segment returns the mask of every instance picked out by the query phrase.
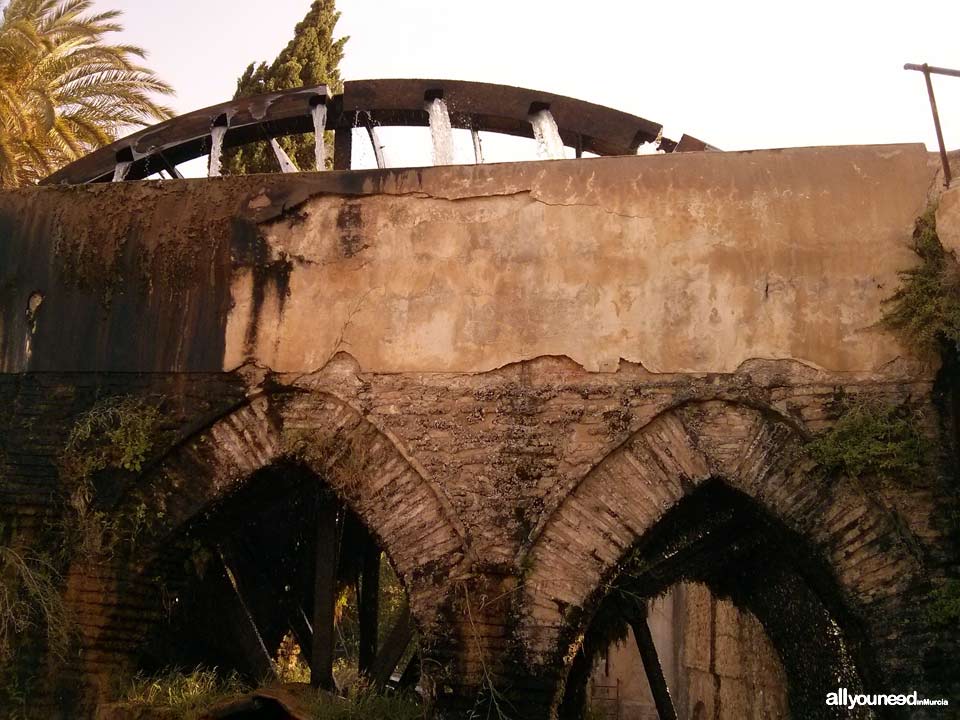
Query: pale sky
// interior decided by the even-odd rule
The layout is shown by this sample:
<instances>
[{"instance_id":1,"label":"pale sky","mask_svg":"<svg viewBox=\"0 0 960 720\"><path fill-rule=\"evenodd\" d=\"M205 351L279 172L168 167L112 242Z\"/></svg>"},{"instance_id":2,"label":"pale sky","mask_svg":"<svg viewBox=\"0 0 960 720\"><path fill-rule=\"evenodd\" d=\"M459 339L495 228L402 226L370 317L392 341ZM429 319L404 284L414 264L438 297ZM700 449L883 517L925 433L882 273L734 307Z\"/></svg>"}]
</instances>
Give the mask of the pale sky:
<instances>
[{"instance_id":1,"label":"pale sky","mask_svg":"<svg viewBox=\"0 0 960 720\"><path fill-rule=\"evenodd\" d=\"M341 68L344 80L389 77L426 77L474 80L521 86L567 95L627 111L664 125L666 136L678 139L685 131L725 150L818 145L920 142L937 149L923 75L901 69L905 61L960 68L960 0L792 2L684 1L649 3L620 0L549 1L499 0L338 0L342 15L336 34L351 36ZM273 60L311 4L305 0L95 0L98 7L124 10L124 41L139 44L150 52L148 64L177 89L174 108L182 113L231 98L236 79L251 60ZM947 147L960 148L960 78L933 78Z\"/></svg>"}]
</instances>

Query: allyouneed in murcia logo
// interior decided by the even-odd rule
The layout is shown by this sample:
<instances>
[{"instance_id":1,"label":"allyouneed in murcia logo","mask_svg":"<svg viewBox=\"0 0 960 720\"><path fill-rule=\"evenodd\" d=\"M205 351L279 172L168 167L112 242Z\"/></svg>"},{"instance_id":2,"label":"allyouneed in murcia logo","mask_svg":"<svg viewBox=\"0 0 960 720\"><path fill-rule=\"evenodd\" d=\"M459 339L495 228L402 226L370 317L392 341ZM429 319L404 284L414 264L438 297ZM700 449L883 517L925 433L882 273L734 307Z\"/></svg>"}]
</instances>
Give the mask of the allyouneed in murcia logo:
<instances>
[{"instance_id":1,"label":"allyouneed in murcia logo","mask_svg":"<svg viewBox=\"0 0 960 720\"><path fill-rule=\"evenodd\" d=\"M840 706L852 709L862 706L949 706L949 701L944 698L933 699L929 698L919 698L916 691L909 694L850 694L846 688L840 688L836 691L827 693L826 706Z\"/></svg>"}]
</instances>

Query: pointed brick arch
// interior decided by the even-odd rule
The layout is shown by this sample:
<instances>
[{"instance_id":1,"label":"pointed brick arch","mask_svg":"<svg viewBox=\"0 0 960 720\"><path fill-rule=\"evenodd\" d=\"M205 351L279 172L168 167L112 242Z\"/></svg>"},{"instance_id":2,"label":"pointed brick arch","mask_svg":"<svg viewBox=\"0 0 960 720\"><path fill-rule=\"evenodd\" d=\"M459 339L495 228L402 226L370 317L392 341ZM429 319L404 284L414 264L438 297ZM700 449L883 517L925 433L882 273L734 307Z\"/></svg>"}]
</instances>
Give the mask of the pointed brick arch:
<instances>
[{"instance_id":1,"label":"pointed brick arch","mask_svg":"<svg viewBox=\"0 0 960 720\"><path fill-rule=\"evenodd\" d=\"M407 587L413 610L422 609L421 623L430 623L429 611L440 601L440 590L431 579L439 573L445 576L464 558L467 548L462 528L440 492L414 468L393 442L349 405L329 395L320 393L299 393L261 397L237 409L177 446L141 479L135 491L126 498L119 512L131 511L140 505L159 520L150 526L150 534L140 540L139 563L146 563L176 533L246 482L253 473L291 455L298 448L303 451L302 460L338 494L363 521L389 557Z\"/></svg>"},{"instance_id":2,"label":"pointed brick arch","mask_svg":"<svg viewBox=\"0 0 960 720\"><path fill-rule=\"evenodd\" d=\"M905 589L920 569L892 515L873 502L855 482L815 475L799 453L802 437L796 428L775 413L724 401L690 403L662 413L591 469L540 526L532 544L518 561L526 570L517 613L528 666L535 673L547 673L567 651L561 644L581 631L585 613L606 581L614 577L626 554L671 508L713 477L751 498L791 530L800 534L829 565L844 599L870 626L871 633L883 646L885 634L893 641L897 630L884 624L890 608L903 601Z\"/></svg>"}]
</instances>

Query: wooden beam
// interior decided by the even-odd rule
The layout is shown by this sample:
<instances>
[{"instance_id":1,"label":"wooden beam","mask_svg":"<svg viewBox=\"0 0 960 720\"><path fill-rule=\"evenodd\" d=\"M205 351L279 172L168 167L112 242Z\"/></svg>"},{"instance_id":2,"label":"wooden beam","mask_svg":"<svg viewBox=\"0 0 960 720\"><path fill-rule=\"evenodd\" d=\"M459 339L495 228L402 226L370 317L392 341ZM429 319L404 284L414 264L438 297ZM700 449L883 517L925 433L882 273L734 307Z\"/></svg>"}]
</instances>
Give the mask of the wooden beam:
<instances>
[{"instance_id":1,"label":"wooden beam","mask_svg":"<svg viewBox=\"0 0 960 720\"><path fill-rule=\"evenodd\" d=\"M312 625L311 684L315 687L333 691L335 687L333 677L333 661L335 646L335 616L338 526L338 505L330 494L319 492L317 498L313 620Z\"/></svg>"},{"instance_id":2,"label":"wooden beam","mask_svg":"<svg viewBox=\"0 0 960 720\"><path fill-rule=\"evenodd\" d=\"M386 685L398 663L409 645L413 635L413 627L408 604L405 603L401 613L387 637L376 658L371 669L371 676L373 687L379 691Z\"/></svg>"},{"instance_id":3,"label":"wooden beam","mask_svg":"<svg viewBox=\"0 0 960 720\"><path fill-rule=\"evenodd\" d=\"M362 563L360 582L360 591L358 599L359 631L358 665L360 674L368 674L371 670L377 654L379 626L378 628L379 608L381 551L372 536L365 530L363 534Z\"/></svg>"},{"instance_id":4,"label":"wooden beam","mask_svg":"<svg viewBox=\"0 0 960 720\"><path fill-rule=\"evenodd\" d=\"M677 720L677 716L668 687L665 680L657 651L650 632L647 618L646 607L628 619L634 634L635 640L642 659L645 672L649 683L660 720Z\"/></svg>"}]
</instances>

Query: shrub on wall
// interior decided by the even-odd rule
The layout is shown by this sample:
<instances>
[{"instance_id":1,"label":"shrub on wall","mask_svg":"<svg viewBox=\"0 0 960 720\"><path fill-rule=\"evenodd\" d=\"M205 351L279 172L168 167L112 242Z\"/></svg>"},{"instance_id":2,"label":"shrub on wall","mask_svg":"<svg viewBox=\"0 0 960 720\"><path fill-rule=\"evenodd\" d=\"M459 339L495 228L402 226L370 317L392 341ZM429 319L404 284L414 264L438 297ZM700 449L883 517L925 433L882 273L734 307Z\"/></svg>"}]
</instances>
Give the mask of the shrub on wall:
<instances>
[{"instance_id":1,"label":"shrub on wall","mask_svg":"<svg viewBox=\"0 0 960 720\"><path fill-rule=\"evenodd\" d=\"M910 344L923 351L941 351L945 345L960 351L960 265L954 255L943 248L937 235L935 207L931 207L916 221L913 237L913 249L921 261L918 266L900 273L901 285L885 302L886 308L882 321L883 325L897 332Z\"/></svg>"},{"instance_id":2,"label":"shrub on wall","mask_svg":"<svg viewBox=\"0 0 960 720\"><path fill-rule=\"evenodd\" d=\"M806 446L806 454L814 460L822 471L829 474L840 474L857 479L868 477L887 478L908 482L923 472L928 443L920 431L919 415L906 404L899 405L865 401L847 404L835 424L812 439Z\"/></svg>"},{"instance_id":3,"label":"shrub on wall","mask_svg":"<svg viewBox=\"0 0 960 720\"><path fill-rule=\"evenodd\" d=\"M66 611L59 593L60 575L48 557L7 546L0 546L0 668L13 659L17 648L17 641L34 628L41 628L46 631L47 649L55 656L62 657L66 654L71 636Z\"/></svg>"},{"instance_id":4,"label":"shrub on wall","mask_svg":"<svg viewBox=\"0 0 960 720\"><path fill-rule=\"evenodd\" d=\"M933 592L930 597L930 603L927 614L931 623L942 628L955 628L960 627L960 580L950 579L944 585Z\"/></svg>"},{"instance_id":5,"label":"shrub on wall","mask_svg":"<svg viewBox=\"0 0 960 720\"><path fill-rule=\"evenodd\" d=\"M116 518L95 507L94 477L101 472L111 470L138 473L153 447L160 415L157 407L141 399L127 396L105 398L78 418L58 459L59 470L67 496L67 512L62 526L63 554L78 553L89 558L109 557L120 536L140 527L145 519L139 515L131 518Z\"/></svg>"}]
</instances>

